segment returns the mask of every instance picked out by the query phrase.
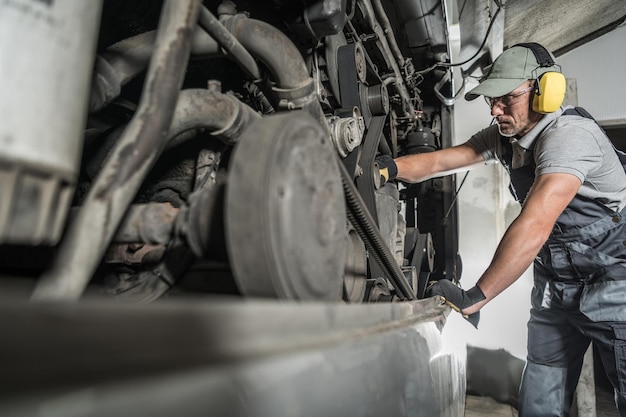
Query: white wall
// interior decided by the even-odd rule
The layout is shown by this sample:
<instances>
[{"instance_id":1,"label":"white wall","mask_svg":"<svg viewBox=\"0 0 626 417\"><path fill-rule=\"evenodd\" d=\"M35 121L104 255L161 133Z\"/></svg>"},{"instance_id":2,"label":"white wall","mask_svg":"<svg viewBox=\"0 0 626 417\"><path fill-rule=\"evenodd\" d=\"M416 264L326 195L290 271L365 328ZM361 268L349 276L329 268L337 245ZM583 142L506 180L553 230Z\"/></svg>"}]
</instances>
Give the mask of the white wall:
<instances>
[{"instance_id":1,"label":"white wall","mask_svg":"<svg viewBox=\"0 0 626 417\"><path fill-rule=\"evenodd\" d=\"M510 197L508 190L509 178L500 165L491 165L472 170L459 194L460 253L463 261L462 283L464 288L471 288L489 264L496 247L504 231L519 212L519 204ZM601 121L606 120L626 119L626 56L624 48L626 41L626 27L621 27L557 59L568 78L576 78L578 89L578 102ZM475 330L465 321L452 318L449 323L451 331L466 339L468 344L487 348L503 348L519 358L526 359L526 323L529 318L532 266L515 284L482 309L479 329ZM461 99L455 105L455 143L465 142L473 133L489 125L491 121L488 107L481 98L469 103ZM458 178L458 185L463 177L462 173ZM473 87L468 84L466 91Z\"/></svg>"},{"instance_id":2,"label":"white wall","mask_svg":"<svg viewBox=\"0 0 626 417\"><path fill-rule=\"evenodd\" d=\"M509 178L500 164L491 164L471 170L459 194L459 222L460 244L459 250L463 261L463 271L461 281L464 288L472 287L489 264L499 241L507 227L520 211L519 204L511 196L508 190ZM478 330L463 321L454 320L454 325L458 334L466 339L468 344L492 349L503 348L518 357L525 359L526 353L526 323L528 319L530 305L529 296L532 285L532 275L527 272L510 288L484 307L481 312L481 319ZM455 106L455 143L463 143L475 132L489 125L491 120L488 107L482 98L469 102L461 99ZM463 178L463 174L459 174L458 185ZM469 84L466 89L472 88Z\"/></svg>"},{"instance_id":3,"label":"white wall","mask_svg":"<svg viewBox=\"0 0 626 417\"><path fill-rule=\"evenodd\" d=\"M578 94L578 104L586 108L599 122L608 124L619 123L626 124L626 24L605 35L586 44L581 47L562 56L557 59L567 77L576 79Z\"/></svg>"}]
</instances>

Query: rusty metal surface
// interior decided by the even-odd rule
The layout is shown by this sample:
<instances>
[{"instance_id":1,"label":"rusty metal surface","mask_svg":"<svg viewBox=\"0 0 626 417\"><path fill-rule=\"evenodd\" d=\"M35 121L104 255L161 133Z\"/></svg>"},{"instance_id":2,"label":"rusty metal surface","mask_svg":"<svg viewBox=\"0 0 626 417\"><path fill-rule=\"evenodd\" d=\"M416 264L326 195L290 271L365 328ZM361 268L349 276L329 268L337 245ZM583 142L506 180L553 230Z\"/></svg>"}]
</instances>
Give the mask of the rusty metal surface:
<instances>
[{"instance_id":1,"label":"rusty metal surface","mask_svg":"<svg viewBox=\"0 0 626 417\"><path fill-rule=\"evenodd\" d=\"M113 244L108 248L103 261L108 264L136 265L149 264L153 264L159 261L165 252L166 246L163 244L127 243L129 244Z\"/></svg>"}]
</instances>

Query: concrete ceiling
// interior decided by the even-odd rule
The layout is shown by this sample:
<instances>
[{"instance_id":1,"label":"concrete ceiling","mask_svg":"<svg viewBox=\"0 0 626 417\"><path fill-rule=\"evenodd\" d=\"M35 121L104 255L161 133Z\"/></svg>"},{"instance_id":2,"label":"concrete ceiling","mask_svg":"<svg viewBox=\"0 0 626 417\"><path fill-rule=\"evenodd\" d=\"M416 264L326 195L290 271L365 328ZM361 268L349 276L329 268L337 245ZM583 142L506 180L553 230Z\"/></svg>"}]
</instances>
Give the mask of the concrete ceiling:
<instances>
[{"instance_id":1,"label":"concrete ceiling","mask_svg":"<svg viewBox=\"0 0 626 417\"><path fill-rule=\"evenodd\" d=\"M626 18L626 1L622 0L507 0L504 4L504 15L503 46L510 46L516 43L533 41L543 45L557 56L561 55L608 32L624 22Z\"/></svg>"}]
</instances>

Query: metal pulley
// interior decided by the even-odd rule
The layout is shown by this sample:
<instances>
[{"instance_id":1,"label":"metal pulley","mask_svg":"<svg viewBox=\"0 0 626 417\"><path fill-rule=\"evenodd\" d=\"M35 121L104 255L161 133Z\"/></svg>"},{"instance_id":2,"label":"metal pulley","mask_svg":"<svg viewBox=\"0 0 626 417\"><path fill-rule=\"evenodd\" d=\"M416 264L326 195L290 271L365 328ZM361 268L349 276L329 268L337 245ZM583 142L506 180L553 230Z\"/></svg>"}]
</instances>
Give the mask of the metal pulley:
<instances>
[{"instance_id":1,"label":"metal pulley","mask_svg":"<svg viewBox=\"0 0 626 417\"><path fill-rule=\"evenodd\" d=\"M237 287L245 296L303 300L340 300L342 291L346 248L346 226L345 205L340 174L337 165L333 148L319 123L304 112L291 112L263 118L251 125L236 145L229 168L226 198L225 228L228 253Z\"/></svg>"}]
</instances>

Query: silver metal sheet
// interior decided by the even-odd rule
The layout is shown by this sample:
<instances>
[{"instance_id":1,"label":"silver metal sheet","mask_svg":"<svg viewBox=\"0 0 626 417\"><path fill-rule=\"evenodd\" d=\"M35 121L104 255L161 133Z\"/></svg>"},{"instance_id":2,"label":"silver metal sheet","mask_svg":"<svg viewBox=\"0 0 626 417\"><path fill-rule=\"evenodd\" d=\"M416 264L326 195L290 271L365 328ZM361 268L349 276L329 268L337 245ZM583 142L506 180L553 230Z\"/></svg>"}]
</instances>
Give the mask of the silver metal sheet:
<instances>
[{"instance_id":1,"label":"silver metal sheet","mask_svg":"<svg viewBox=\"0 0 626 417\"><path fill-rule=\"evenodd\" d=\"M191 299L157 303L141 306L93 302L68 305L0 303L0 332L3 341L0 345L0 415L23 416L41 415L52 416L277 416L281 415L314 416L463 416L465 390L465 359L459 346L449 346L443 332L448 311L437 298L403 303L348 305L332 303L293 303Z\"/></svg>"}]
</instances>

